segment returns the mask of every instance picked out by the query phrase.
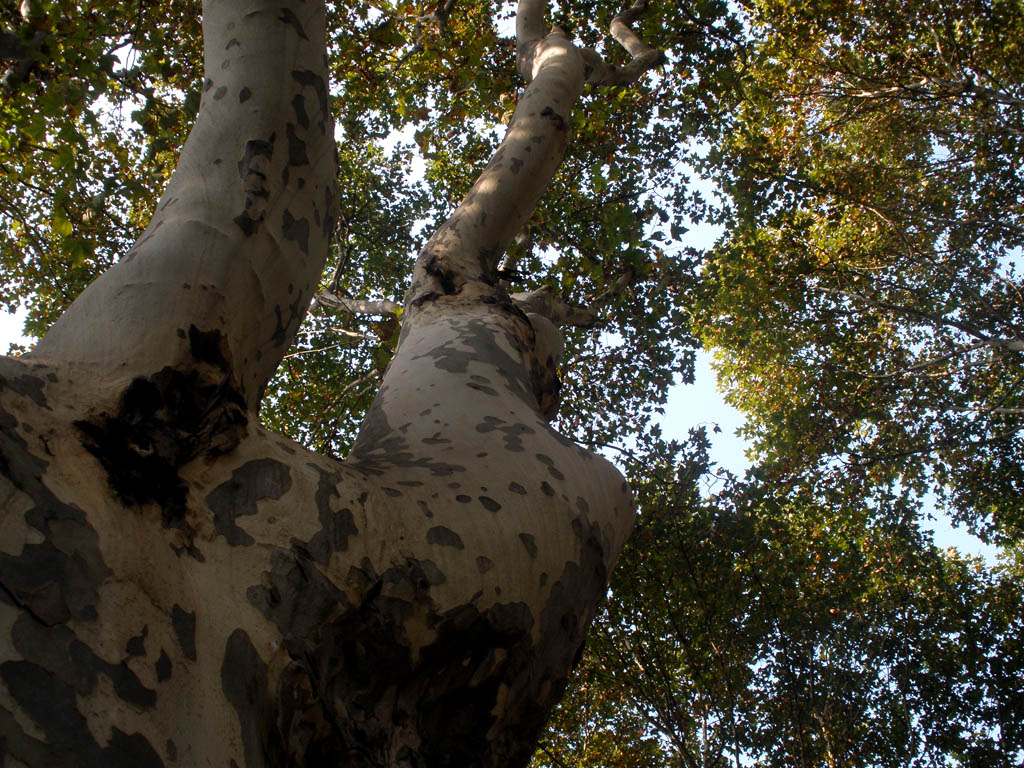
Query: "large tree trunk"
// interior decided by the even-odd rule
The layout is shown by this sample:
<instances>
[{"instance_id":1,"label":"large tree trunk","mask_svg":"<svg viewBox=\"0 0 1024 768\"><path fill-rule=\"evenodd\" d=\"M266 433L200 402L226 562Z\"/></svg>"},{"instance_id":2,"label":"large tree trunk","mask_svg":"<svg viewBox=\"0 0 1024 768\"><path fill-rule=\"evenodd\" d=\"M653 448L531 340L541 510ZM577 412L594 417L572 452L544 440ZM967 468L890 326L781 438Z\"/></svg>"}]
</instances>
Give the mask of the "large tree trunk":
<instances>
[{"instance_id":1,"label":"large tree trunk","mask_svg":"<svg viewBox=\"0 0 1024 768\"><path fill-rule=\"evenodd\" d=\"M559 695L632 520L630 493L615 468L552 431L541 411L552 409L554 376L545 322L517 311L495 278L497 259L531 211L561 159L568 140L568 111L583 89L588 57L560 36L539 30L544 5L526 1L520 21L520 63L529 82L504 144L464 202L426 247L415 270L400 347L348 461L327 460L259 427L255 414L263 389L297 329L320 274L333 224L336 177L333 129L327 102L323 4L312 0L206 0L204 18L207 78L199 118L150 227L129 254L79 298L30 356L0 360L0 763L6 766L512 766L527 763L537 731Z\"/></svg>"}]
</instances>

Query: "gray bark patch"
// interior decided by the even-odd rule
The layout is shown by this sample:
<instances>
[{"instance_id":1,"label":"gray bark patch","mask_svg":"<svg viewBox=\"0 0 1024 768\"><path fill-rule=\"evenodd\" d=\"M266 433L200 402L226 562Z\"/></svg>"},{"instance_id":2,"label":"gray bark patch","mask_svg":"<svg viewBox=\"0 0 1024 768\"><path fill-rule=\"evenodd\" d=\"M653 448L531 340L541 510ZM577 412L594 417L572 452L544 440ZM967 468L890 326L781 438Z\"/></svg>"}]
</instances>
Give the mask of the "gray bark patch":
<instances>
[{"instance_id":1,"label":"gray bark patch","mask_svg":"<svg viewBox=\"0 0 1024 768\"><path fill-rule=\"evenodd\" d=\"M289 157L288 162L288 166L301 166L309 164L305 142L296 135L294 124L288 123L286 127L286 133Z\"/></svg>"},{"instance_id":2,"label":"gray bark patch","mask_svg":"<svg viewBox=\"0 0 1024 768\"><path fill-rule=\"evenodd\" d=\"M434 562L429 560L420 560L409 558L404 565L390 568L382 574L381 580L386 584L395 584L409 581L417 591L426 593L431 586L436 586L446 583L447 578Z\"/></svg>"},{"instance_id":3,"label":"gray bark patch","mask_svg":"<svg viewBox=\"0 0 1024 768\"><path fill-rule=\"evenodd\" d=\"M271 554L270 570L264 573L263 585L251 586L246 592L247 600L277 625L283 636L306 639L318 636L323 625L342 608L348 606L349 602L345 594L332 584L307 558L310 554L299 548L288 550L277 548Z\"/></svg>"},{"instance_id":4,"label":"gray bark patch","mask_svg":"<svg viewBox=\"0 0 1024 768\"><path fill-rule=\"evenodd\" d=\"M440 546L451 547L458 549L464 549L464 545L462 539L457 533L446 527L442 526L436 526L428 530L426 536L428 543Z\"/></svg>"},{"instance_id":5,"label":"gray bark patch","mask_svg":"<svg viewBox=\"0 0 1024 768\"><path fill-rule=\"evenodd\" d=\"M521 424L508 424L498 417L485 416L483 422L474 427L478 433L485 434L495 430L502 433L505 449L514 452L519 452L523 450L521 435L534 434L535 430L528 426Z\"/></svg>"},{"instance_id":6,"label":"gray bark patch","mask_svg":"<svg viewBox=\"0 0 1024 768\"><path fill-rule=\"evenodd\" d=\"M509 483L508 490L519 495L526 495L527 491L522 485L514 481Z\"/></svg>"},{"instance_id":7,"label":"gray bark patch","mask_svg":"<svg viewBox=\"0 0 1024 768\"><path fill-rule=\"evenodd\" d=\"M0 665L0 676L12 697L45 734L46 742L41 742L26 734L14 723L3 733L7 749L14 754L32 754L38 757L35 765L103 766L107 768L163 768L164 764L155 750L141 734L127 734L113 727L107 746L101 747L96 743L83 716L77 709L77 692L75 687L38 665L28 661L7 661Z\"/></svg>"},{"instance_id":8,"label":"gray bark patch","mask_svg":"<svg viewBox=\"0 0 1024 768\"><path fill-rule=\"evenodd\" d=\"M256 232L265 215L265 202L269 197L269 189L267 185L267 175L276 137L276 132L266 140L258 139L247 141L241 158L238 163L239 176L243 181L245 197L245 210L233 219L247 237Z\"/></svg>"},{"instance_id":9,"label":"gray bark patch","mask_svg":"<svg viewBox=\"0 0 1024 768\"><path fill-rule=\"evenodd\" d=\"M337 486L340 480L338 476L320 469L317 465L309 464L321 474L315 499L321 529L308 541L308 549L312 557L323 565L328 563L332 553L347 551L349 538L359 534L353 514L347 507L335 512L332 508L332 498L338 497Z\"/></svg>"},{"instance_id":10,"label":"gray bark patch","mask_svg":"<svg viewBox=\"0 0 1024 768\"><path fill-rule=\"evenodd\" d=\"M252 91L247 87L243 87L239 92L239 103L243 103L247 101L252 95Z\"/></svg>"},{"instance_id":11,"label":"gray bark patch","mask_svg":"<svg viewBox=\"0 0 1024 768\"><path fill-rule=\"evenodd\" d=\"M258 230L259 225L263 217L253 218L251 214L246 210L234 217L233 221L247 238L252 235Z\"/></svg>"},{"instance_id":12,"label":"gray bark patch","mask_svg":"<svg viewBox=\"0 0 1024 768\"><path fill-rule=\"evenodd\" d=\"M540 113L541 116L550 120L553 122L558 130L563 132L568 130L568 124L566 120L549 106L546 106Z\"/></svg>"},{"instance_id":13,"label":"gray bark patch","mask_svg":"<svg viewBox=\"0 0 1024 768\"><path fill-rule=\"evenodd\" d=\"M520 533L519 538L524 547L532 559L536 559L538 549L536 545L534 536L527 533Z\"/></svg>"},{"instance_id":14,"label":"gray bark patch","mask_svg":"<svg viewBox=\"0 0 1024 768\"><path fill-rule=\"evenodd\" d=\"M222 483L207 495L206 502L213 515L214 528L233 546L253 544L253 538L236 524L237 518L257 514L259 501L267 499L280 499L290 488L292 483L289 467L273 459L251 460L232 472L231 479Z\"/></svg>"},{"instance_id":15,"label":"gray bark patch","mask_svg":"<svg viewBox=\"0 0 1024 768\"><path fill-rule=\"evenodd\" d=\"M246 632L239 627L228 638L221 667L221 681L223 694L237 712L242 736L246 766L253 768L265 767L263 744L263 737L270 712L266 667Z\"/></svg>"},{"instance_id":16,"label":"gray bark patch","mask_svg":"<svg viewBox=\"0 0 1024 768\"><path fill-rule=\"evenodd\" d=\"M38 664L75 687L79 694L86 695L96 689L100 674L109 680L117 697L139 709L148 709L156 704L156 693L152 689L146 688L125 662L114 664L101 659L66 626L44 627L27 615L23 614L16 620L11 632L11 640L16 650L28 661Z\"/></svg>"},{"instance_id":17,"label":"gray bark patch","mask_svg":"<svg viewBox=\"0 0 1024 768\"><path fill-rule=\"evenodd\" d=\"M293 11L289 8L280 8L280 13L278 20L292 28L299 37L305 40L309 40L299 20Z\"/></svg>"},{"instance_id":18,"label":"gray bark patch","mask_svg":"<svg viewBox=\"0 0 1024 768\"><path fill-rule=\"evenodd\" d=\"M493 561L484 556L478 556L476 559L476 567L481 574L485 573L492 569L494 565Z\"/></svg>"},{"instance_id":19,"label":"gray bark patch","mask_svg":"<svg viewBox=\"0 0 1024 768\"><path fill-rule=\"evenodd\" d=\"M296 118L297 124L303 128L309 128L309 118L305 106L305 97L300 93L294 96L291 102Z\"/></svg>"},{"instance_id":20,"label":"gray bark patch","mask_svg":"<svg viewBox=\"0 0 1024 768\"><path fill-rule=\"evenodd\" d=\"M145 639L148 633L148 626L144 626L140 634L132 637L126 642L125 653L129 656L145 656Z\"/></svg>"},{"instance_id":21,"label":"gray bark patch","mask_svg":"<svg viewBox=\"0 0 1024 768\"><path fill-rule=\"evenodd\" d=\"M282 216L282 226L281 230L283 235L287 240L295 242L304 255L308 255L309 249L309 235L310 229L309 220L304 217L295 219L288 209L285 209Z\"/></svg>"},{"instance_id":22,"label":"gray bark patch","mask_svg":"<svg viewBox=\"0 0 1024 768\"><path fill-rule=\"evenodd\" d=\"M478 498L482 506L489 512L498 512L501 508L501 504L492 498L485 496L479 496Z\"/></svg>"},{"instance_id":23,"label":"gray bark patch","mask_svg":"<svg viewBox=\"0 0 1024 768\"><path fill-rule=\"evenodd\" d=\"M328 91L327 86L323 78L318 74L309 70L293 70L291 73L292 78L303 87L310 87L314 89L317 95L320 108L320 115L319 126L322 133L326 131L329 118L329 110Z\"/></svg>"},{"instance_id":24,"label":"gray bark patch","mask_svg":"<svg viewBox=\"0 0 1024 768\"><path fill-rule=\"evenodd\" d=\"M27 374L23 374L18 376L4 379L3 384L18 394L30 398L38 407L44 407L50 410L46 402L45 397L43 392L45 384L43 379Z\"/></svg>"},{"instance_id":25,"label":"gray bark patch","mask_svg":"<svg viewBox=\"0 0 1024 768\"><path fill-rule=\"evenodd\" d=\"M88 523L81 510L61 502L43 482L47 463L28 452L26 444L14 431L15 419L0 407L0 470L36 504L25 515L25 523L43 535L42 542L25 544L18 556L0 552L0 595L7 596L45 626L54 626L72 618L82 621L96 620L99 587L109 572L100 553L97 533ZM74 542L73 547L55 545L54 537L59 533L66 542Z\"/></svg>"},{"instance_id":26,"label":"gray bark patch","mask_svg":"<svg viewBox=\"0 0 1024 768\"><path fill-rule=\"evenodd\" d=\"M185 657L190 660L195 661L197 657L195 639L196 616L195 612L187 612L179 604L174 604L172 608L171 620L175 635Z\"/></svg>"},{"instance_id":27,"label":"gray bark patch","mask_svg":"<svg viewBox=\"0 0 1024 768\"><path fill-rule=\"evenodd\" d=\"M488 395L493 396L497 396L498 392L491 387L474 382L467 382L468 387L481 392Z\"/></svg>"},{"instance_id":28,"label":"gray bark patch","mask_svg":"<svg viewBox=\"0 0 1024 768\"><path fill-rule=\"evenodd\" d=\"M161 653L154 666L158 682L163 682L171 678L172 672L172 663L165 650L161 649Z\"/></svg>"}]
</instances>

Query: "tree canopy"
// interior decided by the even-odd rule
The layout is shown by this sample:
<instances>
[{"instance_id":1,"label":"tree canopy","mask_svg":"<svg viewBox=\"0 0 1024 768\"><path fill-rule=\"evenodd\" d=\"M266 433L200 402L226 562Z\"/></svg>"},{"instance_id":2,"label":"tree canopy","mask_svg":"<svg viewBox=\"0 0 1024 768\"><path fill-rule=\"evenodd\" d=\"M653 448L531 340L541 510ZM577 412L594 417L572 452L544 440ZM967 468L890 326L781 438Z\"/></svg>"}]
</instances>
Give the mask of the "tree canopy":
<instances>
[{"instance_id":1,"label":"tree canopy","mask_svg":"<svg viewBox=\"0 0 1024 768\"><path fill-rule=\"evenodd\" d=\"M667 52L667 63L639 85L585 101L572 118L573 144L551 188L503 261L502 276L512 292L547 291L568 305L560 430L588 445L617 451L641 500L641 516L577 674L534 762L541 765L1014 765L1024 750L1020 595L1024 435L1024 302L1020 272L1024 245L1024 9L1017 0L939 3L928 0L776 0L653 2L640 23L645 40ZM403 321L398 308L423 237L455 207L499 142L517 94L509 4L500 0L379 1L329 4L332 106L339 129L340 214L321 294L261 402L264 423L321 452L344 456L394 351ZM28 0L1 11L0 302L28 308L28 334L39 336L87 284L125 252L146 225L197 112L202 83L197 1ZM670 386L692 382L694 351L712 350L728 400L745 414L753 468L702 493L715 468L703 433L662 437L657 420ZM998 566L936 549L926 532L933 504L1003 551ZM620 7L605 0L568 0L550 19L604 54L604 30ZM687 231L709 223L724 233L714 244L689 238Z\"/></svg>"}]
</instances>

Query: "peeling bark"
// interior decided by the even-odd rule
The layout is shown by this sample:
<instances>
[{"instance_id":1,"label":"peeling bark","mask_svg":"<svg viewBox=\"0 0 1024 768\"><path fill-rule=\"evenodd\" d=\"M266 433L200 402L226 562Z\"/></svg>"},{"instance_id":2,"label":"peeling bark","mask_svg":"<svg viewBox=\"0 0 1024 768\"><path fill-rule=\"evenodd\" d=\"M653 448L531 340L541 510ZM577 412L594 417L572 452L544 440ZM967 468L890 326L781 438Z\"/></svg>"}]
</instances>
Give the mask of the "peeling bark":
<instances>
[{"instance_id":1,"label":"peeling bark","mask_svg":"<svg viewBox=\"0 0 1024 768\"><path fill-rule=\"evenodd\" d=\"M565 439L547 424L557 403L558 332L544 314L519 310L497 279L498 261L553 175L568 143L568 113L584 88L586 57L559 33L537 33L540 3L522 2L521 60L530 80L503 145L465 200L422 251L407 299L401 343L348 460L323 458L259 427L254 414L264 387L302 318L326 255L336 199L333 131L327 100L323 7L321 3L208 0L203 7L207 78L199 118L151 224L127 257L84 292L30 356L0 360L0 762L31 766L517 766L528 762L538 730L561 693L633 517L630 492L613 466Z\"/></svg>"}]
</instances>

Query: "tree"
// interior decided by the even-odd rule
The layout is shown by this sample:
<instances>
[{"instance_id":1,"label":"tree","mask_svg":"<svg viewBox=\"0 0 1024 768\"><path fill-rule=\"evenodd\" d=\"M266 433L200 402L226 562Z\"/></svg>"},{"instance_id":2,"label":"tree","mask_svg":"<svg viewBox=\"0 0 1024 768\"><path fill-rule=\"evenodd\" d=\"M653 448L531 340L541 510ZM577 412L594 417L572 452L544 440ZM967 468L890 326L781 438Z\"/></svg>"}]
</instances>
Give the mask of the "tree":
<instances>
[{"instance_id":1,"label":"tree","mask_svg":"<svg viewBox=\"0 0 1024 768\"><path fill-rule=\"evenodd\" d=\"M256 3L209 0L202 11L206 77L196 120L149 225L130 250L77 297L29 354L3 360L0 409L3 498L0 611L4 622L0 698L0 752L9 763L32 765L514 765L526 763L547 712L556 702L632 520L631 493L614 467L553 431L560 338L539 293L512 301L498 278L499 260L532 212L567 150L571 111L587 84L628 84L664 59L629 29L646 5L641 1L612 21L612 32L633 59L616 67L544 24L545 2L521 0L517 15L517 61L526 85L502 143L465 198L423 247L414 267L397 350L346 461L320 456L260 426L255 413L316 289L338 213L334 128L328 97L323 3Z\"/></svg>"},{"instance_id":2,"label":"tree","mask_svg":"<svg viewBox=\"0 0 1024 768\"><path fill-rule=\"evenodd\" d=\"M712 254L698 314L704 343L715 350L731 400L749 416L748 432L760 456L775 467L779 482L862 482L885 493L895 484L916 495L934 494L954 517L994 543L1011 544L1021 539L1022 378L1024 371L1020 254L1024 239L1021 205L1024 122L1024 71L1018 45L1024 18L1020 3L859 2L746 3L751 39L744 52L744 75L734 109L725 110L707 160L729 197L723 214L729 231Z\"/></svg>"},{"instance_id":3,"label":"tree","mask_svg":"<svg viewBox=\"0 0 1024 768\"><path fill-rule=\"evenodd\" d=\"M615 576L577 676L541 741L534 765L800 765L1018 765L1022 756L1020 663L1021 311L1020 293L1022 84L1019 3L751 1L741 4L745 32L735 55L734 87L706 116L706 154L697 164L720 183L721 198L705 215L725 228L696 286L694 330L715 354L730 400L747 415L754 466L746 478L709 497L699 493L694 478L708 472L707 459L658 446L627 471L638 497L638 522ZM956 518L1002 548L996 565L935 549L926 530L932 493Z\"/></svg>"}]
</instances>

